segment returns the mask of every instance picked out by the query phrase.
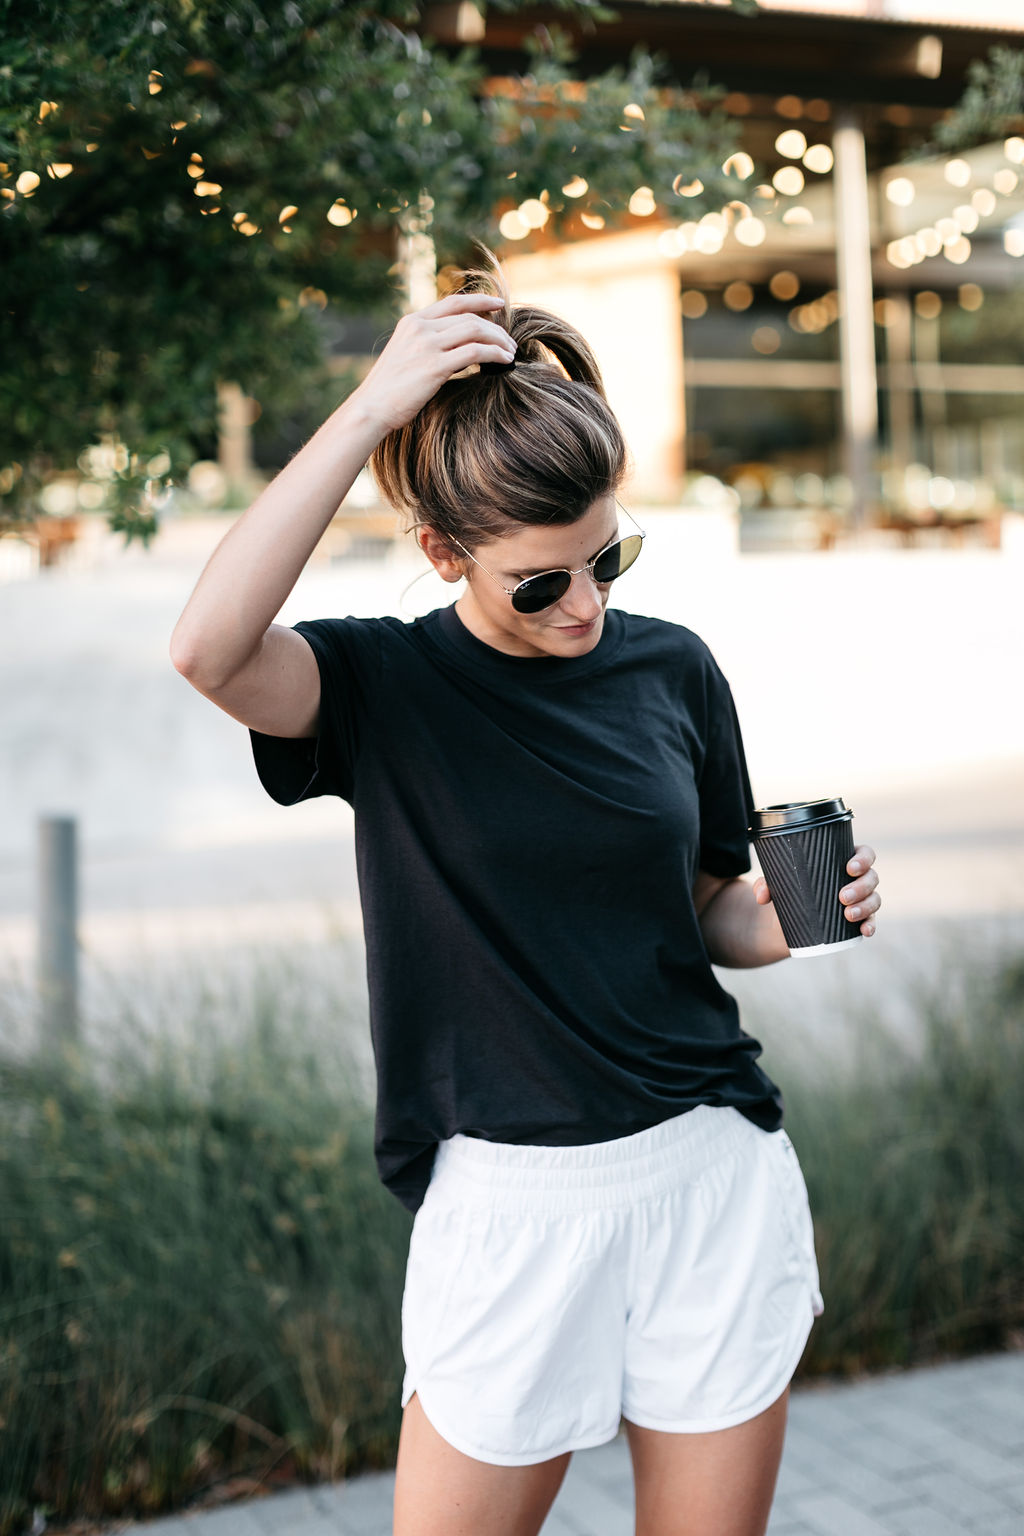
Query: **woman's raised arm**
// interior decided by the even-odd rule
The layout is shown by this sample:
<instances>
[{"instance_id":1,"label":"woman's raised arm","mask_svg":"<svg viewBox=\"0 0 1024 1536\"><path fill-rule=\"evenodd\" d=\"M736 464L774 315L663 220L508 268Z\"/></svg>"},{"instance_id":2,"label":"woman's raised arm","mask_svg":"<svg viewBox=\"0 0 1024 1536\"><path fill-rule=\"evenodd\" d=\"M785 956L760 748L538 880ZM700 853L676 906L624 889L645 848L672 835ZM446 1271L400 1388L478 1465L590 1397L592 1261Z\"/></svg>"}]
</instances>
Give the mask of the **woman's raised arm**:
<instances>
[{"instance_id":1,"label":"woman's raised arm","mask_svg":"<svg viewBox=\"0 0 1024 1536\"><path fill-rule=\"evenodd\" d=\"M401 320L371 372L238 519L213 551L173 632L169 650L174 666L195 688L242 723L275 736L315 735L319 706L319 673L311 648L297 632L273 622L317 544L375 447L389 432L411 420L445 381L473 363L507 361L515 352L507 332L485 317L503 301L485 294L455 294Z\"/></svg>"}]
</instances>

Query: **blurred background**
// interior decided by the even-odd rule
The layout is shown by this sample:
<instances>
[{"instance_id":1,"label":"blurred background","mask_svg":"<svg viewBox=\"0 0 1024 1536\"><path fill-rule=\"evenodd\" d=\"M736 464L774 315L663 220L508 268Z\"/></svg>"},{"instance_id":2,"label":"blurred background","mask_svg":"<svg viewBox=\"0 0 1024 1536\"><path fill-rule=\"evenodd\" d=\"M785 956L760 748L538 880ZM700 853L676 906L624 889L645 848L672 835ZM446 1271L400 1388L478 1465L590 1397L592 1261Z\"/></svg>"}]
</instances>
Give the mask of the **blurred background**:
<instances>
[{"instance_id":1,"label":"blurred background","mask_svg":"<svg viewBox=\"0 0 1024 1536\"><path fill-rule=\"evenodd\" d=\"M20 35L0 108L0 1051L4 1060L10 1326L21 1360L0 1411L20 1424L0 1531L40 1508L63 1514L162 1508L244 1469L250 1486L277 1474L328 1475L388 1459L405 1216L379 1202L367 1147L372 1086L350 812L339 800L276 807L260 790L245 731L193 691L170 667L169 636L208 555L257 492L370 366L401 310L431 302L444 267L473 260L473 237L502 257L515 299L544 304L578 324L594 345L635 459L623 498L649 533L644 556L611 601L693 627L710 645L735 692L758 804L841 794L877 853L884 898L878 935L845 954L748 973L722 973L783 1084L799 1147L847 1128L811 1188L827 1294L836 1298L804 1358L808 1370L858 1369L1014 1340L1024 1327L1016 1187L1023 1157L1013 1095L1024 1085L1024 23L1017 0L765 0L761 5L621 3L612 19L586 5L69 6ZM330 527L279 617L412 615L451 600L363 475ZM87 1471L39 1473L55 1412L38 1384L73 1359L75 1429ZM903 1208L871 1201L852 1174L873 1144L905 1172ZM212 1301L245 1251L249 1292L227 1324ZM117 1287L137 1261L137 1296L161 1295L164 1344L152 1346L153 1311ZM96 1346L139 1308L111 1387L111 1358ZM46 1319L31 1341L11 1321L28 1296ZM45 818L71 818L64 865ZM843 1305L852 1243L869 1256ZM212 1427L201 1403L217 1400L235 1428Z\"/></svg>"}]
</instances>

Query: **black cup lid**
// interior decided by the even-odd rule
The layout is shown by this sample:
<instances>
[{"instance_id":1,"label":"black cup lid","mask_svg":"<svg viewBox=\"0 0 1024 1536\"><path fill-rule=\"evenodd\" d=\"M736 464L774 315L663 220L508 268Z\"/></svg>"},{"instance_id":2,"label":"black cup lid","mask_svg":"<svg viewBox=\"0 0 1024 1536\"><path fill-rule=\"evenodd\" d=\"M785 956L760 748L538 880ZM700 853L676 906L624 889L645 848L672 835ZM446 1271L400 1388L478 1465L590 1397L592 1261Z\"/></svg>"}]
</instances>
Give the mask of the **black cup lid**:
<instances>
[{"instance_id":1,"label":"black cup lid","mask_svg":"<svg viewBox=\"0 0 1024 1536\"><path fill-rule=\"evenodd\" d=\"M754 837L774 832L787 831L843 819L853 814L845 806L842 798L836 797L808 802L795 802L766 807L754 811L750 831Z\"/></svg>"}]
</instances>

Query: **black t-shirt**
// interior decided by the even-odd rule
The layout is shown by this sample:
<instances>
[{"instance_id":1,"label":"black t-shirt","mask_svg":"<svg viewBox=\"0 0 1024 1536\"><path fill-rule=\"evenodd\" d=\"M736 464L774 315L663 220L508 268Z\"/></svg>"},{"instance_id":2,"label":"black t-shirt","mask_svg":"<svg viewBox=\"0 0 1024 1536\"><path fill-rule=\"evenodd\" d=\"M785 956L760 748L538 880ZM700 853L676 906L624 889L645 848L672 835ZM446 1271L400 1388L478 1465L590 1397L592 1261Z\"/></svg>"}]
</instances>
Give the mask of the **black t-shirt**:
<instances>
[{"instance_id":1,"label":"black t-shirt","mask_svg":"<svg viewBox=\"0 0 1024 1536\"><path fill-rule=\"evenodd\" d=\"M751 796L740 734L729 686L702 640L681 626L609 609L598 645L578 658L512 658L477 640L450 606L409 624L396 619L323 619L295 625L314 649L322 684L319 736L292 740L250 732L259 780L279 804L337 793L354 807L357 867L364 917L372 1035L378 1076L376 1152L380 1177L414 1211L427 1187L437 1142L457 1133L518 1144L578 1145L630 1135L699 1104L731 1105L767 1130L782 1123L781 1096L756 1062L761 1046L741 1030L736 1003L716 981L703 941L691 895L698 868L728 878L747 872Z\"/></svg>"}]
</instances>

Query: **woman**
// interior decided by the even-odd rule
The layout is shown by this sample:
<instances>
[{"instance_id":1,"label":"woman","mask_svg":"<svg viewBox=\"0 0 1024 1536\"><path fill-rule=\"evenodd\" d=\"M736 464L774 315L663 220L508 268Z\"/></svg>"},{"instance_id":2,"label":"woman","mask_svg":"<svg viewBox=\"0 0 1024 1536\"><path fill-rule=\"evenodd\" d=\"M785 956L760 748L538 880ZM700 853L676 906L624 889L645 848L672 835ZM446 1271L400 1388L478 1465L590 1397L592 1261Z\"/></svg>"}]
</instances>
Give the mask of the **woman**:
<instances>
[{"instance_id":1,"label":"woman","mask_svg":"<svg viewBox=\"0 0 1024 1536\"><path fill-rule=\"evenodd\" d=\"M767 1521L783 1439L788 1385L821 1302L805 1186L781 1118L781 1100L710 967L772 964L788 953L763 880L747 882L750 791L730 689L704 645L684 627L606 610L611 581L638 557L644 536L616 499L627 454L588 344L555 316L510 304L498 277L475 272L457 292L400 321L374 368L219 543L175 629L173 663L199 691L249 728L261 782L281 804L333 792L353 803L378 1083L376 1155L383 1180L415 1215L403 1306L404 1406L395 1495L396 1536L535 1536L575 1450L612 1438L624 1417L635 1469L638 1536L759 1536ZM368 458L387 499L412 517L420 546L443 581L467 583L457 602L418 621L329 619L282 627L273 621L327 525ZM873 851L861 846L849 866L845 916L870 936L879 904Z\"/></svg>"}]
</instances>

